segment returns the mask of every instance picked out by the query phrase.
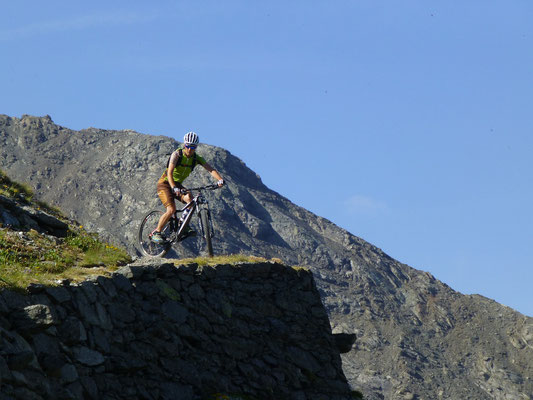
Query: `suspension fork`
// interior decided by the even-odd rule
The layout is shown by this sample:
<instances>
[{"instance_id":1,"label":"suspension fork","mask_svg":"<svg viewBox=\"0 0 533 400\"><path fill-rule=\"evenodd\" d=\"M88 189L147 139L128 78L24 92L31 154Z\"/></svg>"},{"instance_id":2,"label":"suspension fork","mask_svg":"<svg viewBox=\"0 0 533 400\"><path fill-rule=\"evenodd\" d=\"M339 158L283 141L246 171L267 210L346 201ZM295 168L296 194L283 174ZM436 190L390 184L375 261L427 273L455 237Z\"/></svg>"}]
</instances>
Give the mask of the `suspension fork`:
<instances>
[{"instance_id":1,"label":"suspension fork","mask_svg":"<svg viewBox=\"0 0 533 400\"><path fill-rule=\"evenodd\" d=\"M207 203L202 204L204 205L198 206L198 211L200 222L200 224L202 228L202 233L205 239L206 234L209 234L211 238L212 237L214 236L214 228L213 230L211 215L210 210ZM207 221L206 222L207 226L204 226L204 224L201 217L201 213L202 211L206 212L207 217Z\"/></svg>"}]
</instances>

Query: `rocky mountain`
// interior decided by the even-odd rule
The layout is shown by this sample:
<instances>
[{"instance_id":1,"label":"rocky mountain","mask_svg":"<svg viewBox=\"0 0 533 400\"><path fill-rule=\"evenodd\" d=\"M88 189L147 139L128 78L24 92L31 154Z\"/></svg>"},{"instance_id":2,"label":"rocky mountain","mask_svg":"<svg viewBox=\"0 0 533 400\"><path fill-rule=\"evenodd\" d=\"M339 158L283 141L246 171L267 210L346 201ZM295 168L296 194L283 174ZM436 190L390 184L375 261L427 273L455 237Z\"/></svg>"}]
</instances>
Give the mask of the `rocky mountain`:
<instances>
[{"instance_id":1,"label":"rocky mountain","mask_svg":"<svg viewBox=\"0 0 533 400\"><path fill-rule=\"evenodd\" d=\"M342 371L340 351L349 351L356 337L340 334L332 335L328 317L310 271L259 258L219 257L201 265L148 257L126 265L129 259L99 267L79 263L82 259L74 256L75 247L94 257L98 248L121 254L119 249L103 244L60 213L33 199L31 189L12 180L0 170L0 400L21 399L151 399L188 400L217 399L273 399L353 400L361 394L351 390Z\"/></svg>"},{"instance_id":2,"label":"rocky mountain","mask_svg":"<svg viewBox=\"0 0 533 400\"><path fill-rule=\"evenodd\" d=\"M334 330L358 334L354 349L343 356L343 369L351 385L365 393L365 399L533 399L533 319L484 297L458 293L426 272L414 269L393 259L377 248L328 221L301 208L265 186L259 177L228 150L202 144L197 151L228 179L228 186L208 196L215 224L214 250L216 254L245 253L269 258L276 257L291 265L306 265L311 268ZM0 117L0 167L17 180L29 183L42 200L59 206L73 218L112 241L124 245L133 253L139 221L148 210L160 207L155 191L155 183L163 171L168 156L179 144L169 137L146 135L131 131L111 131L92 128L75 131L54 124L50 117ZM194 254L201 250L201 241L193 239L176 249L180 256ZM208 183L211 178L199 167L191 176L189 185Z\"/></svg>"}]
</instances>

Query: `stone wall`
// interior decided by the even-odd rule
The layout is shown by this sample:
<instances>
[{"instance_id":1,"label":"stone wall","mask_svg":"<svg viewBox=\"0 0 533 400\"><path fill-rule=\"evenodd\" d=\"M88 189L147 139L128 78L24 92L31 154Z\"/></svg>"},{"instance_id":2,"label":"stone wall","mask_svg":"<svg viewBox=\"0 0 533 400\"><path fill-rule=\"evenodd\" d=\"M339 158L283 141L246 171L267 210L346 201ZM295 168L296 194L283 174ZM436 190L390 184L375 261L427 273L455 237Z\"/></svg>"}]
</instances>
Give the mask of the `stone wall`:
<instances>
[{"instance_id":1,"label":"stone wall","mask_svg":"<svg viewBox=\"0 0 533 400\"><path fill-rule=\"evenodd\" d=\"M221 265L215 267L175 266L167 261L150 264L141 260L120 269L109 278L100 276L79 284L64 282L58 287L31 286L28 295L5 290L0 293L0 399L214 399L224 394L232 394L244 399L338 400L351 398L349 387L342 371L340 357L312 275L309 271L272 263Z\"/></svg>"}]
</instances>

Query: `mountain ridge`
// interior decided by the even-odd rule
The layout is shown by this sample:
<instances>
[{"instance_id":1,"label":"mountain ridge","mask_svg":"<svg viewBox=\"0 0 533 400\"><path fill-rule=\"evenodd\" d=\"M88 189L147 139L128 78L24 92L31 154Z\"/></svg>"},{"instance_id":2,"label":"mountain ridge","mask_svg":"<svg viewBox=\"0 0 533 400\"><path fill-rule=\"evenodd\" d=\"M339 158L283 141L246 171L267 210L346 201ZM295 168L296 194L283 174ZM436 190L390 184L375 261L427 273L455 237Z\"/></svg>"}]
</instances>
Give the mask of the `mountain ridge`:
<instances>
[{"instance_id":1,"label":"mountain ridge","mask_svg":"<svg viewBox=\"0 0 533 400\"><path fill-rule=\"evenodd\" d=\"M217 234L214 240L215 254L255 252L257 256L278 257L290 264L312 264L317 284L335 331L355 332L358 338L353 350L343 356L343 368L350 383L371 399L432 398L453 399L466 398L485 399L502 398L531 399L533 391L533 319L483 297L460 294L428 273L414 269L393 259L377 248L323 218L295 205L263 184L257 174L226 150L202 144L197 151L228 180L228 186L210 200ZM17 179L28 182L44 200L59 205L87 227L121 243L133 252L138 222L146 210L160 207L155 194L155 185L169 154L179 143L165 136L151 136L131 131L109 131L92 128L76 131L55 125L49 117L33 117L13 118L0 115L0 165ZM191 242L178 248L182 255L196 254L202 243ZM207 183L209 175L193 172L189 185Z\"/></svg>"}]
</instances>

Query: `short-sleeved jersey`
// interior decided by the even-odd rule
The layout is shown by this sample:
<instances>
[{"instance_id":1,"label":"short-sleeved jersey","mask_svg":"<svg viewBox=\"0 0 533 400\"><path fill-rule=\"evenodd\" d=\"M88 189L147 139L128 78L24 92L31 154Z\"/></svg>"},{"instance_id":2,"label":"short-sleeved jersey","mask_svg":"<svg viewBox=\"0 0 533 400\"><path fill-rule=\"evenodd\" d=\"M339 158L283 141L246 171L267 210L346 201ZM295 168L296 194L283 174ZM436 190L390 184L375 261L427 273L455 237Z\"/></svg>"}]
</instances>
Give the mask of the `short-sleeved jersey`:
<instances>
[{"instance_id":1,"label":"short-sleeved jersey","mask_svg":"<svg viewBox=\"0 0 533 400\"><path fill-rule=\"evenodd\" d=\"M198 154L194 154L190 157L187 157L183 151L181 147L172 153L169 161L169 165L175 164L176 166L173 171L173 180L177 183L182 183L189 175L192 171L193 167L194 157L196 157L196 164L205 165L206 163L205 159ZM166 169L159 181L168 181L167 171ZM176 163L180 157L179 156L180 149L182 154L180 163L177 165Z\"/></svg>"}]
</instances>

